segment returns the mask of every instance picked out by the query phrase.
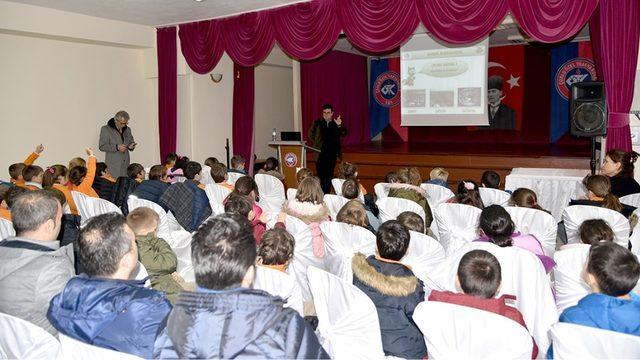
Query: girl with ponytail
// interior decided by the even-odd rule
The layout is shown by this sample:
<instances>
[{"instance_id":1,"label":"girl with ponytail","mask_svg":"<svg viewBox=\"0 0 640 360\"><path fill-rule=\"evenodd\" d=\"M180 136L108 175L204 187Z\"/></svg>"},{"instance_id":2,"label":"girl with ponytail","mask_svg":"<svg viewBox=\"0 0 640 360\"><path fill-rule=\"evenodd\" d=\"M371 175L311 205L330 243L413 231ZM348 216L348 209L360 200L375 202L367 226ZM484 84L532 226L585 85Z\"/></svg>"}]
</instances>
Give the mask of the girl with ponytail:
<instances>
[{"instance_id":1,"label":"girl with ponytail","mask_svg":"<svg viewBox=\"0 0 640 360\"><path fill-rule=\"evenodd\" d=\"M555 266L555 262L549 257L545 255L542 246L535 236L531 235L523 235L515 231L515 225L507 211L501 205L491 205L483 209L480 217L479 226L480 238L474 241L483 242L490 242L500 247L509 247L513 246L521 248L534 253L541 261L547 273Z\"/></svg>"},{"instance_id":2,"label":"girl with ponytail","mask_svg":"<svg viewBox=\"0 0 640 360\"><path fill-rule=\"evenodd\" d=\"M620 150L609 150L606 155L605 160L601 168L601 174L609 177L611 184L611 191L615 196L620 197L635 193L640 193L640 185L634 178L634 164L638 158L639 154L634 151L627 152Z\"/></svg>"},{"instance_id":3,"label":"girl with ponytail","mask_svg":"<svg viewBox=\"0 0 640 360\"><path fill-rule=\"evenodd\" d=\"M75 215L78 215L77 207L71 195L70 188L66 185L69 181L68 177L69 173L68 169L63 165L58 164L48 167L45 171L43 177L43 189L54 189L58 190L64 194L66 201L69 206L70 212Z\"/></svg>"},{"instance_id":4,"label":"girl with ponytail","mask_svg":"<svg viewBox=\"0 0 640 360\"><path fill-rule=\"evenodd\" d=\"M587 200L572 200L569 205L587 205L603 207L619 212L628 218L636 208L634 207L620 203L619 199L611 191L611 183L608 177L603 175L593 175L586 178L584 182L587 189Z\"/></svg>"},{"instance_id":5,"label":"girl with ponytail","mask_svg":"<svg viewBox=\"0 0 640 360\"><path fill-rule=\"evenodd\" d=\"M509 204L511 206L530 208L540 210L549 213L549 211L539 206L536 193L528 188L517 188L512 194Z\"/></svg>"}]
</instances>

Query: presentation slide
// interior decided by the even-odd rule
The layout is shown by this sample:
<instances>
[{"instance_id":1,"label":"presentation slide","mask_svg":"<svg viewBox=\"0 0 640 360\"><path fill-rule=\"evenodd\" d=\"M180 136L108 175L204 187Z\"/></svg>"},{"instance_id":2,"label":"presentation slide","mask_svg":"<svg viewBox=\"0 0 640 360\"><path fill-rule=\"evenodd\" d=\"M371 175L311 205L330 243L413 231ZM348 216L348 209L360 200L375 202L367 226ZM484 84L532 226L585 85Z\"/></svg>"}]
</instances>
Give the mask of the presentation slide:
<instances>
[{"instance_id":1,"label":"presentation slide","mask_svg":"<svg viewBox=\"0 0 640 360\"><path fill-rule=\"evenodd\" d=\"M401 126L478 126L489 125L487 113L487 72L488 38L471 46L457 47L448 47L433 40L429 35L416 35L401 48Z\"/></svg>"}]
</instances>

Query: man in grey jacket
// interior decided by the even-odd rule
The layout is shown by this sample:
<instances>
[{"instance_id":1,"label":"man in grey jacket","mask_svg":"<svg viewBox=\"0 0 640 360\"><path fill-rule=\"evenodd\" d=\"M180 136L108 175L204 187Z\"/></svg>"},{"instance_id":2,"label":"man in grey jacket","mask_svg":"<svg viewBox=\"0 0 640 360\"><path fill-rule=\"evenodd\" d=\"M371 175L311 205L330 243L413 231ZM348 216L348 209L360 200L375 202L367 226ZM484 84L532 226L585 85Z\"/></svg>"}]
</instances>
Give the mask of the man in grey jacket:
<instances>
[{"instance_id":1,"label":"man in grey jacket","mask_svg":"<svg viewBox=\"0 0 640 360\"><path fill-rule=\"evenodd\" d=\"M131 129L127 126L130 118L126 111L118 111L113 118L110 119L107 124L101 128L99 143L99 150L106 153L105 162L111 174L116 178L123 176L127 176L126 170L130 163L130 157L129 152L134 150L137 144L132 135Z\"/></svg>"},{"instance_id":2,"label":"man in grey jacket","mask_svg":"<svg viewBox=\"0 0 640 360\"><path fill-rule=\"evenodd\" d=\"M0 242L0 312L23 319L43 328L54 335L57 333L46 317L51 298L62 291L69 279L75 274L74 267L73 249L71 244L61 247L56 239L61 226L62 207L54 196L43 190L38 190L19 195L12 206L13 225L17 236L8 238Z\"/></svg>"}]
</instances>

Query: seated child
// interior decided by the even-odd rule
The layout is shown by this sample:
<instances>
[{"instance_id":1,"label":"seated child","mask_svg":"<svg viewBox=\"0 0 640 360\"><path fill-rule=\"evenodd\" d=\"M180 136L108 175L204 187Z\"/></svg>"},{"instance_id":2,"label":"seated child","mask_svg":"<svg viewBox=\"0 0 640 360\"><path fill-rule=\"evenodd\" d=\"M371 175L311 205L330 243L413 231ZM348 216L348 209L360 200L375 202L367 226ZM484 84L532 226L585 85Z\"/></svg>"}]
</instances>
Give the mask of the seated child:
<instances>
[{"instance_id":1,"label":"seated child","mask_svg":"<svg viewBox=\"0 0 640 360\"><path fill-rule=\"evenodd\" d=\"M368 217L368 213L365 209L362 203L357 200L352 199L343 206L338 213L335 221L362 227L365 228L373 233L377 232L370 224Z\"/></svg>"},{"instance_id":2,"label":"seated child","mask_svg":"<svg viewBox=\"0 0 640 360\"><path fill-rule=\"evenodd\" d=\"M135 180L137 183L141 183L145 178L146 175L144 167L141 164L137 163L131 163L127 168L127 176L131 179Z\"/></svg>"},{"instance_id":3,"label":"seated child","mask_svg":"<svg viewBox=\"0 0 640 360\"><path fill-rule=\"evenodd\" d=\"M489 170L484 172L483 173L481 179L481 186L484 187L488 188L499 189L501 181L501 179L498 173L494 171Z\"/></svg>"},{"instance_id":4,"label":"seated child","mask_svg":"<svg viewBox=\"0 0 640 360\"><path fill-rule=\"evenodd\" d=\"M398 215L397 220L399 222L407 228L408 230L417 232L423 234L428 233L424 230L430 230L427 228L425 228L424 220L417 214L413 212L409 211L404 211Z\"/></svg>"},{"instance_id":5,"label":"seated child","mask_svg":"<svg viewBox=\"0 0 640 360\"><path fill-rule=\"evenodd\" d=\"M77 165L73 167L69 166L69 176L70 190L80 192L88 196L98 198L98 195L92 186L96 171L96 158L91 148L84 149L89 157L88 167Z\"/></svg>"},{"instance_id":6,"label":"seated child","mask_svg":"<svg viewBox=\"0 0 640 360\"><path fill-rule=\"evenodd\" d=\"M204 162L205 165L210 167L214 164L221 163L216 159L218 158L212 157L208 157Z\"/></svg>"},{"instance_id":7,"label":"seated child","mask_svg":"<svg viewBox=\"0 0 640 360\"><path fill-rule=\"evenodd\" d=\"M495 298L500 288L501 282L501 267L497 258L490 253L484 250L472 250L464 255L460 261L457 272L456 282L463 293L442 292L435 290L431 291L428 301L436 301L470 307L490 312L504 316L527 328L522 315L517 308L507 305L505 300L512 296L504 295L499 298ZM533 344L532 359L536 358L538 351L535 341Z\"/></svg>"},{"instance_id":8,"label":"seated child","mask_svg":"<svg viewBox=\"0 0 640 360\"><path fill-rule=\"evenodd\" d=\"M529 208L540 210L549 213L549 211L539 206L537 196L535 192L527 188L519 188L514 190L511 196L509 203L510 206L513 206Z\"/></svg>"},{"instance_id":9,"label":"seated child","mask_svg":"<svg viewBox=\"0 0 640 360\"><path fill-rule=\"evenodd\" d=\"M278 160L273 157L268 157L270 158L267 158L264 164L263 168L258 171L258 174L265 174L273 176L277 178L282 181L284 180L284 176L279 170L279 164Z\"/></svg>"},{"instance_id":10,"label":"seated child","mask_svg":"<svg viewBox=\"0 0 640 360\"><path fill-rule=\"evenodd\" d=\"M144 207L139 207L130 212L127 217L127 223L134 233L136 237L136 243L138 247L138 259L144 266L151 277L151 285L153 289L164 292L171 303L174 304L180 291L182 291L182 285L179 284L185 281L176 273L178 263L176 255L166 241L157 237L157 232L160 220L158 214L150 208Z\"/></svg>"},{"instance_id":11,"label":"seated child","mask_svg":"<svg viewBox=\"0 0 640 360\"><path fill-rule=\"evenodd\" d=\"M244 175L248 175L247 170L246 172L245 165L246 161L243 156L239 155L235 155L231 158L230 163L231 167L228 171L228 172L232 172L239 173Z\"/></svg>"},{"instance_id":12,"label":"seated child","mask_svg":"<svg viewBox=\"0 0 640 360\"><path fill-rule=\"evenodd\" d=\"M28 190L22 187L18 186L13 186L8 189L4 194L2 200L0 204L0 217L1 217L7 220L12 221L11 213L10 211L12 206L16 199L19 195L27 192Z\"/></svg>"},{"instance_id":13,"label":"seated child","mask_svg":"<svg viewBox=\"0 0 640 360\"><path fill-rule=\"evenodd\" d=\"M481 209L485 208L479 193L478 186L474 181L466 179L462 181L458 184L457 193L455 196L447 201L449 203L456 203L473 206Z\"/></svg>"},{"instance_id":14,"label":"seated child","mask_svg":"<svg viewBox=\"0 0 640 360\"><path fill-rule=\"evenodd\" d=\"M257 265L274 269L286 273L287 268L292 259L295 245L295 241L292 235L283 228L275 228L264 232L257 254Z\"/></svg>"},{"instance_id":15,"label":"seated child","mask_svg":"<svg viewBox=\"0 0 640 360\"><path fill-rule=\"evenodd\" d=\"M358 169L357 165L347 162L342 162L341 167L341 173L342 179L348 179L353 178L357 180L358 174ZM360 192L363 197L368 194L367 193L366 189L358 181L359 189L360 187Z\"/></svg>"},{"instance_id":16,"label":"seated child","mask_svg":"<svg viewBox=\"0 0 640 360\"><path fill-rule=\"evenodd\" d=\"M172 168L174 167L178 158L178 155L175 153L170 153L165 157L165 161L163 165L165 169L167 172Z\"/></svg>"},{"instance_id":17,"label":"seated child","mask_svg":"<svg viewBox=\"0 0 640 360\"><path fill-rule=\"evenodd\" d=\"M236 181L232 194L236 194L249 196L253 203L253 209L256 218L253 221L254 227L258 222L262 215L263 211L261 207L257 203L259 200L259 192L257 184L253 178L249 176L243 176Z\"/></svg>"},{"instance_id":18,"label":"seated child","mask_svg":"<svg viewBox=\"0 0 640 360\"><path fill-rule=\"evenodd\" d=\"M424 189L419 186L422 183L421 176L418 169L414 167L410 168L403 168L398 171L397 175L399 183L390 184L388 196L393 197L401 198L413 201L419 205L424 209L426 217L425 221L426 226L430 226L433 219L432 212L427 201L427 195Z\"/></svg>"},{"instance_id":19,"label":"seated child","mask_svg":"<svg viewBox=\"0 0 640 360\"><path fill-rule=\"evenodd\" d=\"M177 183L175 182L180 182L185 179L184 172L187 163L190 161L188 157L183 156L181 157L177 157L172 167L168 168L167 172L168 182L172 184Z\"/></svg>"},{"instance_id":20,"label":"seated child","mask_svg":"<svg viewBox=\"0 0 640 360\"><path fill-rule=\"evenodd\" d=\"M108 170L106 163L102 162L98 162L96 165L96 176L92 185L93 189L96 191L100 198L110 201L112 200L113 191L116 181L113 177Z\"/></svg>"},{"instance_id":21,"label":"seated child","mask_svg":"<svg viewBox=\"0 0 640 360\"><path fill-rule=\"evenodd\" d=\"M68 168L71 169L78 166L87 167L87 163L86 162L83 158L79 157L74 157L76 158L72 158L69 162Z\"/></svg>"},{"instance_id":22,"label":"seated child","mask_svg":"<svg viewBox=\"0 0 640 360\"><path fill-rule=\"evenodd\" d=\"M306 168L301 168L297 171L296 176L297 184L299 184L306 178L312 176L314 176L312 171L310 169Z\"/></svg>"},{"instance_id":23,"label":"seated child","mask_svg":"<svg viewBox=\"0 0 640 360\"><path fill-rule=\"evenodd\" d=\"M423 282L416 278L409 268L399 262L405 254L409 245L410 237L409 231L397 221L391 220L381 224L376 236L377 251L378 255L366 258L362 253L355 254L352 261L353 279L353 284L365 293L373 302L377 310L382 338L383 348L385 355L411 359L418 359L427 357L427 351L423 335L413 321L412 316L415 307L424 300Z\"/></svg>"},{"instance_id":24,"label":"seated child","mask_svg":"<svg viewBox=\"0 0 640 360\"><path fill-rule=\"evenodd\" d=\"M46 189L54 189L60 191L64 195L66 203L68 204L71 214L78 215L78 210L74 200L68 187L68 170L64 165L59 164L46 168L43 178L43 187Z\"/></svg>"},{"instance_id":25,"label":"seated child","mask_svg":"<svg viewBox=\"0 0 640 360\"><path fill-rule=\"evenodd\" d=\"M227 169L225 165L221 163L216 163L209 165L211 170L210 169L210 174L215 183L232 191L234 190L234 186L228 183L228 174Z\"/></svg>"},{"instance_id":26,"label":"seated child","mask_svg":"<svg viewBox=\"0 0 640 360\"><path fill-rule=\"evenodd\" d=\"M323 200L324 194L321 187L320 182L316 177L306 177L299 185L294 199L287 200L283 206L283 210L286 214L297 218L301 220L310 227L313 235L312 244L314 256L320 258L324 258L324 240L319 225L324 221L330 221L329 211Z\"/></svg>"},{"instance_id":27,"label":"seated child","mask_svg":"<svg viewBox=\"0 0 640 360\"><path fill-rule=\"evenodd\" d=\"M187 231L195 231L212 213L208 197L205 192L199 186L201 178L202 168L199 163L190 161L185 166L184 173L185 181L172 184L164 193L159 200L159 205L171 211L180 225Z\"/></svg>"},{"instance_id":28,"label":"seated child","mask_svg":"<svg viewBox=\"0 0 640 360\"><path fill-rule=\"evenodd\" d=\"M253 210L253 202L250 196L231 193L224 204L225 213L237 213L251 221L253 225L253 232L256 245L260 245L261 240L266 230L266 213L262 213L260 218L256 219L255 213ZM280 214L274 227L279 227L284 228L284 220L287 215ZM253 220L259 220L256 222Z\"/></svg>"},{"instance_id":29,"label":"seated child","mask_svg":"<svg viewBox=\"0 0 640 360\"><path fill-rule=\"evenodd\" d=\"M356 178L352 177L346 179L343 183L342 188L342 196L350 200L354 199L360 201L361 201L361 192L362 188L359 184ZM376 231L380 225L379 221L375 214L379 211L376 206L374 213L372 206L375 207L375 203L371 201L367 201L367 198L365 198L365 202L363 203L370 226Z\"/></svg>"},{"instance_id":30,"label":"seated child","mask_svg":"<svg viewBox=\"0 0 640 360\"><path fill-rule=\"evenodd\" d=\"M22 177L25 182L24 187L29 190L39 190L43 189L42 184L43 179L44 171L40 166L34 165L28 165L24 167L22 173Z\"/></svg>"},{"instance_id":31,"label":"seated child","mask_svg":"<svg viewBox=\"0 0 640 360\"><path fill-rule=\"evenodd\" d=\"M445 187L445 188L449 188L447 182L449 174L445 169L440 167L435 167L430 173L430 179L425 183L439 185Z\"/></svg>"},{"instance_id":32,"label":"seated child","mask_svg":"<svg viewBox=\"0 0 640 360\"><path fill-rule=\"evenodd\" d=\"M398 177L396 172L389 172L385 177L385 183L389 183L390 184L399 182Z\"/></svg>"},{"instance_id":33,"label":"seated child","mask_svg":"<svg viewBox=\"0 0 640 360\"><path fill-rule=\"evenodd\" d=\"M169 186L165 169L163 165L153 165L149 171L149 179L141 182L135 189L132 194L141 199L148 200L157 204L159 203L161 197Z\"/></svg>"},{"instance_id":34,"label":"seated child","mask_svg":"<svg viewBox=\"0 0 640 360\"><path fill-rule=\"evenodd\" d=\"M22 176L23 169L27 166L32 165L44 150L44 146L41 144L36 147L35 151L28 156L23 163L15 163L9 166L10 182L17 186L24 186L25 182Z\"/></svg>"}]
</instances>

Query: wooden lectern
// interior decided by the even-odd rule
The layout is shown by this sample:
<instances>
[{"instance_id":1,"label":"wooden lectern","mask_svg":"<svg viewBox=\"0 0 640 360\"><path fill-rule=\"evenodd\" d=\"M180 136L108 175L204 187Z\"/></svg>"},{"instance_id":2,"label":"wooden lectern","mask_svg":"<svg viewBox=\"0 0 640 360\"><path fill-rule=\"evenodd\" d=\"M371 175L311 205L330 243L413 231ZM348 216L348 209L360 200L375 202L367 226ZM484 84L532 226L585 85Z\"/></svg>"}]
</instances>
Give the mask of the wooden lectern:
<instances>
[{"instance_id":1,"label":"wooden lectern","mask_svg":"<svg viewBox=\"0 0 640 360\"><path fill-rule=\"evenodd\" d=\"M277 149L277 155L280 165L280 170L286 180L284 182L287 188L296 188L297 184L296 175L299 168L306 167L306 150L320 152L320 150L306 145L304 141L275 141L268 143L269 146Z\"/></svg>"}]
</instances>

